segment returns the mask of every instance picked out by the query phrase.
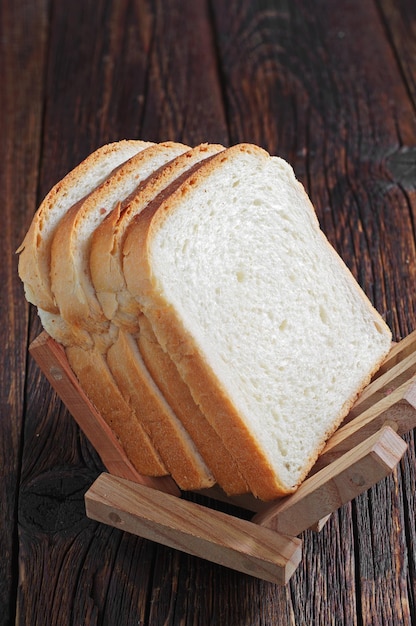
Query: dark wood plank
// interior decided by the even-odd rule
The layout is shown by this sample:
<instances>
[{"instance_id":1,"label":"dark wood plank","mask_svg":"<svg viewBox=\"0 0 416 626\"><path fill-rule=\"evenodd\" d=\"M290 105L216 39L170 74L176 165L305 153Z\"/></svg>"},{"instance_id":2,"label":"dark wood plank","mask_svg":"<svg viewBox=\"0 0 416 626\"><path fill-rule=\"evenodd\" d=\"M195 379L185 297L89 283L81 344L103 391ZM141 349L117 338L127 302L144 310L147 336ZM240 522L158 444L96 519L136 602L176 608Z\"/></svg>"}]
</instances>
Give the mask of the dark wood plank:
<instances>
[{"instance_id":1,"label":"dark wood plank","mask_svg":"<svg viewBox=\"0 0 416 626\"><path fill-rule=\"evenodd\" d=\"M216 68L215 53L206 0L197 0L187 6L188 20L183 20L183 8L175 0L144 0L136 1L88 0L68 8L64 3L53 1L50 49L48 57L41 185L42 196L70 169L89 153L102 144L124 138L157 141L176 140L194 145L205 141L227 143L228 137Z\"/></svg>"},{"instance_id":2,"label":"dark wood plank","mask_svg":"<svg viewBox=\"0 0 416 626\"><path fill-rule=\"evenodd\" d=\"M399 338L416 327L415 310L408 292L416 273L414 233L415 184L408 158L416 144L414 105L414 11L409 0L342 1L335 10L329 0L316 1L313 12L305 1L195 1L184 6L173 0L100 0L66 4L57 0L29 2L1 3L2 82L9 90L0 94L0 114L8 120L0 148L3 158L1 188L18 202L8 203L2 218L2 248L11 259L38 201L60 177L98 145L124 136L157 140L174 139L191 143L253 141L288 159L312 196L325 231ZM0 561L0 598L13 619L16 593L20 623L50 624L210 624L409 624L415 607L415 450L413 434L408 436L410 448L397 475L333 517L321 535L305 533L305 558L289 586L283 589L85 520L81 495L102 467L97 456L31 361L27 366L26 409L23 397L28 311L11 261L0 269L8 298L1 301L1 315L8 332L1 334L1 414L3 490L8 501L0 547L8 557ZM20 493L20 581L17 595L17 565L15 513L23 415L25 424ZM30 340L39 333L39 322L31 311ZM29 70L19 82L14 78L26 64ZM41 111L42 83L47 91ZM42 574L51 582L42 584Z\"/></svg>"},{"instance_id":3,"label":"dark wood plank","mask_svg":"<svg viewBox=\"0 0 416 626\"><path fill-rule=\"evenodd\" d=\"M0 4L0 113L2 124L0 147L0 187L3 201L0 216L0 249L2 253L0 268L0 280L2 287L0 306L1 331L0 338L0 517L0 621L5 624L14 622L17 587L18 544L17 539L17 509L18 487L21 462L22 430L24 415L24 392L27 349L28 307L24 300L22 287L18 278L15 251L23 237L36 201L42 110L44 62L47 28L47 2L36 0L29 4L17 1Z\"/></svg>"},{"instance_id":4,"label":"dark wood plank","mask_svg":"<svg viewBox=\"0 0 416 626\"><path fill-rule=\"evenodd\" d=\"M403 515L402 481L397 473L378 485L369 493L358 498L355 504L356 538L356 565L360 591L359 598L362 624L376 626L402 624L412 624L412 593L408 586L410 574L407 561L408 546L406 546L406 522Z\"/></svg>"},{"instance_id":5,"label":"dark wood plank","mask_svg":"<svg viewBox=\"0 0 416 626\"><path fill-rule=\"evenodd\" d=\"M137 27L140 33L146 32L149 39L149 60L142 127L143 138L160 141L168 139L182 141L192 146L205 142L227 145L229 140L216 59L215 40L210 20L209 3L205 0L198 0L186 3L186 10L183 4L174 0L157 0L150 3L138 3L139 7L147 6L146 19L144 25L138 18Z\"/></svg>"},{"instance_id":6,"label":"dark wood plank","mask_svg":"<svg viewBox=\"0 0 416 626\"><path fill-rule=\"evenodd\" d=\"M416 106L416 67L414 61L416 50L416 4L411 0L378 0L377 4L383 24L395 55L398 69L401 73L410 98L414 106ZM414 171L412 180L414 185Z\"/></svg>"},{"instance_id":7,"label":"dark wood plank","mask_svg":"<svg viewBox=\"0 0 416 626\"><path fill-rule=\"evenodd\" d=\"M140 9L136 9L136 4L125 0L114 2L110 0L74 2L70 11L66 3L52 1L46 87L42 160L41 168L40 194L42 198L58 180L86 156L102 144L124 138L135 138L140 135L148 61L147 23L147 3L139 3ZM137 27L137 18L143 26L142 32Z\"/></svg>"}]
</instances>

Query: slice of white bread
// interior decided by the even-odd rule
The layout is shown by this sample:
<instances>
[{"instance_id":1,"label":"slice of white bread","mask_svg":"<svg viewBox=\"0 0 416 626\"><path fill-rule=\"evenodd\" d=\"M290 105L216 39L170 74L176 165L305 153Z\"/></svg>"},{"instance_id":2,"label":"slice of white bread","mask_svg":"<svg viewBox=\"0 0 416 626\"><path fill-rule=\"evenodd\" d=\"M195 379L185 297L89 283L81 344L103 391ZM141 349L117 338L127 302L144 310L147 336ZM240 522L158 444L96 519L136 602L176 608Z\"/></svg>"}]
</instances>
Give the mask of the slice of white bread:
<instances>
[{"instance_id":1,"label":"slice of white bread","mask_svg":"<svg viewBox=\"0 0 416 626\"><path fill-rule=\"evenodd\" d=\"M52 243L51 262L52 289L62 317L72 328L76 340L66 353L83 389L97 392L98 382L91 388L91 380L88 366L92 359L95 364L97 377L105 370L105 387L102 391L102 397L106 399L104 407L99 393L95 393L95 404L99 403L100 411L108 421L112 418L113 405L120 405L120 392L132 413L143 428L167 469L181 489L197 489L209 487L214 483L214 479L190 437L157 388L140 357L137 345L122 335L118 336L118 330L105 316L97 299L90 275L88 261L93 233L114 209L138 194L141 187L149 176L154 175L175 157L188 151L189 147L178 143L169 142L153 145L127 161L89 195L70 209L59 223ZM85 330L91 335L94 345L87 352L78 339ZM126 420L130 414L125 410Z\"/></svg>"},{"instance_id":2,"label":"slice of white bread","mask_svg":"<svg viewBox=\"0 0 416 626\"><path fill-rule=\"evenodd\" d=\"M179 156L144 183L131 201L113 211L94 232L91 248L90 261L91 274L97 295L108 318L121 328L123 332L132 334L138 342L139 350L144 345L146 366L151 366L151 352L157 360L157 367L152 367L152 376L164 395L168 394L169 404L183 424L215 477L216 482L229 494L243 493L249 489L229 453L216 433L193 401L176 368L167 355L163 358L154 342L142 343L139 321L142 317L138 303L127 291L122 267L122 247L126 230L130 221L151 203L161 203L165 195L170 195L175 185L180 184L181 176L225 148L215 145L201 145ZM108 361L112 370L118 374L117 382L134 404L138 413L143 405L139 400L135 387L138 379L145 375L141 358L130 339L120 336L108 353ZM126 368L137 369L130 376L126 376ZM156 412L146 409L148 418ZM194 488L202 488L202 484L198 487L194 481Z\"/></svg>"},{"instance_id":3,"label":"slice of white bread","mask_svg":"<svg viewBox=\"0 0 416 626\"><path fill-rule=\"evenodd\" d=\"M304 479L328 437L335 430L390 348L391 333L319 228L315 212L305 192L288 164L252 145L238 145L212 158L155 209L142 212L130 225L124 245L124 271L129 291L140 303L161 345L171 355L194 398L237 462L254 495L266 500L292 492Z\"/></svg>"}]
</instances>

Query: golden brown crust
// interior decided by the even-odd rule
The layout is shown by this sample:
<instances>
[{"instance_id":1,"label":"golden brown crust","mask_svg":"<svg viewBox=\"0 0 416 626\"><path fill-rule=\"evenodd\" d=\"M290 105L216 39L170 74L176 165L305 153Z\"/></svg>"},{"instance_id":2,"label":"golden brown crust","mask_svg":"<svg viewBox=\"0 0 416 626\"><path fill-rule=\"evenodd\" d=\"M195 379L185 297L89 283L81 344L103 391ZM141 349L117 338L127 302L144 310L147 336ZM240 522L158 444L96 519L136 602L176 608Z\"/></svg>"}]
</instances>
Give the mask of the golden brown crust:
<instances>
[{"instance_id":1,"label":"golden brown crust","mask_svg":"<svg viewBox=\"0 0 416 626\"><path fill-rule=\"evenodd\" d=\"M193 445L187 434L179 427L177 418L157 388L155 390L149 380L150 376L137 354L138 348L132 348L131 343L136 341L121 331L117 340L108 351L107 360L118 386L124 397L128 398L132 409L149 436L156 449L159 453L167 469L179 487L184 490L195 490L213 486L214 478Z\"/></svg>"},{"instance_id":2,"label":"golden brown crust","mask_svg":"<svg viewBox=\"0 0 416 626\"><path fill-rule=\"evenodd\" d=\"M79 347L73 346L66 349L66 354L71 367L78 379L85 393L116 435L124 449L130 461L141 474L148 476L163 476L168 474L167 470L142 427L121 394L102 355L92 350L85 350Z\"/></svg>"}]
</instances>

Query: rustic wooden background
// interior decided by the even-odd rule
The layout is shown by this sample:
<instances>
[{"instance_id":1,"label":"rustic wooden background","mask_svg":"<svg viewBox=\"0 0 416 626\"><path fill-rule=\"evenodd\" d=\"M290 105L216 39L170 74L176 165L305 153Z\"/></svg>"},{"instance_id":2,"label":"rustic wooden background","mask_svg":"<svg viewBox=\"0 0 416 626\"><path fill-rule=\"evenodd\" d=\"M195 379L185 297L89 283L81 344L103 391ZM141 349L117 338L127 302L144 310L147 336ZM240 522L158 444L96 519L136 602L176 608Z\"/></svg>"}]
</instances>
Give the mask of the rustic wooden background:
<instances>
[{"instance_id":1,"label":"rustic wooden background","mask_svg":"<svg viewBox=\"0 0 416 626\"><path fill-rule=\"evenodd\" d=\"M408 625L416 622L415 434L408 435L409 451L395 474L333 516L321 534L304 533L304 561L288 586L281 588L86 520L82 495L102 468L99 459L27 354L28 343L41 331L35 311L26 304L16 268L15 252L41 199L58 179L96 147L116 139L179 140L193 145L206 140L230 145L242 141L254 142L287 159L307 188L316 208L322 227L392 329L396 340L416 328L414 288L416 275L415 235L416 205L416 3L411 0L268 0L0 0L0 142L1 236L0 357L1 402L0 433L0 624L37 625L283 625Z\"/></svg>"}]
</instances>

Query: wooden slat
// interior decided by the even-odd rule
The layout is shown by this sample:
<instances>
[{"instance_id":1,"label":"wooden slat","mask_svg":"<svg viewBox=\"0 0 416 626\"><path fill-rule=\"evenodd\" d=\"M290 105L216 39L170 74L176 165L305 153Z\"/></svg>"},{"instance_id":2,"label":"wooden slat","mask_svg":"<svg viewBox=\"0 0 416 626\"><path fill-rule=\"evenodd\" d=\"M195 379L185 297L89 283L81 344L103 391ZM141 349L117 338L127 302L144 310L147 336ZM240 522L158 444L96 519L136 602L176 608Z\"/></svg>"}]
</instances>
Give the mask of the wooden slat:
<instances>
[{"instance_id":1,"label":"wooden slat","mask_svg":"<svg viewBox=\"0 0 416 626\"><path fill-rule=\"evenodd\" d=\"M88 517L185 552L274 583L286 584L301 560L301 541L295 538L287 537L235 517L197 505L103 473L87 492L85 498Z\"/></svg>"},{"instance_id":2,"label":"wooden slat","mask_svg":"<svg viewBox=\"0 0 416 626\"><path fill-rule=\"evenodd\" d=\"M389 354L389 368L372 381L362 392L350 411L345 421L349 422L369 408L373 406L379 401L389 396L399 387L412 380L416 381L416 345L413 345L413 351L408 353L407 351L410 347L406 339L405 339L396 346L398 350L393 355Z\"/></svg>"},{"instance_id":3,"label":"wooden slat","mask_svg":"<svg viewBox=\"0 0 416 626\"><path fill-rule=\"evenodd\" d=\"M272 505L269 509L254 516L253 522L285 534L297 535L317 523L320 519L336 510L359 495L390 474L402 457L407 448L407 444L390 427L385 427L374 435L333 463L305 481L293 495L286 498L276 505Z\"/></svg>"},{"instance_id":4,"label":"wooden slat","mask_svg":"<svg viewBox=\"0 0 416 626\"><path fill-rule=\"evenodd\" d=\"M402 385L389 395L380 400L372 406L337 430L328 441L323 451L312 469L312 474L327 466L336 459L378 431L387 424L401 436L416 427L416 382L412 379Z\"/></svg>"},{"instance_id":5,"label":"wooden slat","mask_svg":"<svg viewBox=\"0 0 416 626\"><path fill-rule=\"evenodd\" d=\"M387 357L373 378L375 380L386 373L390 371L399 363L403 361L408 357L416 352L416 332L415 330L401 340L393 345Z\"/></svg>"}]
</instances>

